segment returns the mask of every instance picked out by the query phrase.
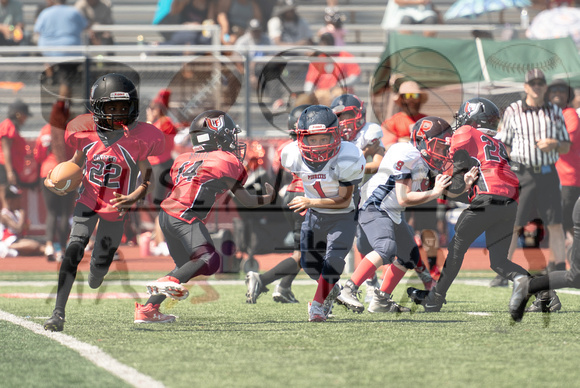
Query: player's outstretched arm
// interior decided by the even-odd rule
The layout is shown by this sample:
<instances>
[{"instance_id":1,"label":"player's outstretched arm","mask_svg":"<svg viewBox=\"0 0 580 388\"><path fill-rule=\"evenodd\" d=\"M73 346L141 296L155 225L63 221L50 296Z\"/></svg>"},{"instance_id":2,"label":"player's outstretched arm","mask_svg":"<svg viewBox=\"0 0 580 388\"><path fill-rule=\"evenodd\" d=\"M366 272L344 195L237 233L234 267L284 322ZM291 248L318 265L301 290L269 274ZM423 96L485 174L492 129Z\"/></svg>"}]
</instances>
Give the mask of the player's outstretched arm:
<instances>
[{"instance_id":1,"label":"player's outstretched arm","mask_svg":"<svg viewBox=\"0 0 580 388\"><path fill-rule=\"evenodd\" d=\"M274 189L272 185L268 183L265 183L266 193L268 194L262 195L254 195L250 193L237 181L232 180L229 182L230 190L239 202L246 207L250 208L254 208L262 206L271 203L274 197Z\"/></svg>"},{"instance_id":2,"label":"player's outstretched arm","mask_svg":"<svg viewBox=\"0 0 580 388\"><path fill-rule=\"evenodd\" d=\"M152 171L152 167L149 161L146 159L137 162L138 167L143 178L143 183L134 190L134 191L127 195L123 195L117 192L114 193L115 198L110 200L111 205L121 213L125 212L140 199L144 198L151 184L150 185Z\"/></svg>"},{"instance_id":3,"label":"player's outstretched arm","mask_svg":"<svg viewBox=\"0 0 580 388\"><path fill-rule=\"evenodd\" d=\"M430 201L439 197L451 183L451 177L446 175L439 174L435 179L435 184L432 190L419 192L417 191L412 191L412 179L405 179L400 181L396 181L395 188L397 199L400 205L404 207L416 206Z\"/></svg>"}]
</instances>

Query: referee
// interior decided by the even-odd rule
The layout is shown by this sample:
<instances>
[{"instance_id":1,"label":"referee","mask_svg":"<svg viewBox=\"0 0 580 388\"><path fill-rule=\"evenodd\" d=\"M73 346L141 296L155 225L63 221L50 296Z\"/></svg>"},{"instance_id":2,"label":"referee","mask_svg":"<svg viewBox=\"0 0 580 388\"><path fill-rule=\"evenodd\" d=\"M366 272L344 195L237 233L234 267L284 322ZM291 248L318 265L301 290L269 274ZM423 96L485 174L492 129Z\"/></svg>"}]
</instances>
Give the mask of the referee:
<instances>
[{"instance_id":1,"label":"referee","mask_svg":"<svg viewBox=\"0 0 580 388\"><path fill-rule=\"evenodd\" d=\"M547 227L549 232L549 244L554 262L554 269L566 270L562 209L560 183L555 164L560 155L568 152L571 144L565 125L561 108L543 100L548 89L544 73L537 68L526 73L524 88L526 95L524 99L516 101L506 108L501 124L501 130L498 135L506 146L512 162L511 167L520 181L520 199L509 254L510 261L517 245L518 236L523 232L523 228L530 220L539 216Z\"/></svg>"}]
</instances>

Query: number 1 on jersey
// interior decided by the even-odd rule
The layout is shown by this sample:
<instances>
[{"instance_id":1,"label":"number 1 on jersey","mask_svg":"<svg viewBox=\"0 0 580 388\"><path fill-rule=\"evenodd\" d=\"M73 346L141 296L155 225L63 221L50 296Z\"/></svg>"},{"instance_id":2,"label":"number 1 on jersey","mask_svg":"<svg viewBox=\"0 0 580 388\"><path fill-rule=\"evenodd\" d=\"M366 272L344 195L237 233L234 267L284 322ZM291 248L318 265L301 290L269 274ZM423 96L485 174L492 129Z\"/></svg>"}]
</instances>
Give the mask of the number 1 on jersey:
<instances>
[{"instance_id":1,"label":"number 1 on jersey","mask_svg":"<svg viewBox=\"0 0 580 388\"><path fill-rule=\"evenodd\" d=\"M326 198L326 196L322 189L320 181L316 181L313 186L316 191L320 197L321 198Z\"/></svg>"}]
</instances>

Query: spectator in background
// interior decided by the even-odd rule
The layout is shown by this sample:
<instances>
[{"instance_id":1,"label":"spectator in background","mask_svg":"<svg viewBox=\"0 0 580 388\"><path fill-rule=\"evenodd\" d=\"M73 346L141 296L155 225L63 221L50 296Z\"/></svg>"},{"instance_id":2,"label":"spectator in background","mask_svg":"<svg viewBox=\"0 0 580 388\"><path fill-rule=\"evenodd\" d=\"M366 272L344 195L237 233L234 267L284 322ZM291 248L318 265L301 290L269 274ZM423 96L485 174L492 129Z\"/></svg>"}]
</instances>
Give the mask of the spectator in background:
<instances>
[{"instance_id":1,"label":"spectator in background","mask_svg":"<svg viewBox=\"0 0 580 388\"><path fill-rule=\"evenodd\" d=\"M46 218L45 222L46 226L45 234L46 238L46 244L44 248L44 254L48 261L62 261L62 250L66 245L70 231L69 224L69 219L72 214L72 207L76 194L72 193L62 196L55 194L42 185L41 190L45 205L46 213ZM53 124L47 123L41 130L35 144L34 153L35 159L40 166L40 178L44 180L59 162L57 155L53 152L52 135ZM54 106L52 111L52 115L59 111L63 116L60 121L62 128L68 119L70 112L66 103L62 101L58 101ZM60 244L61 252L57 255L56 243ZM68 157L73 156L69 150ZM64 127L59 130L64 131Z\"/></svg>"},{"instance_id":2,"label":"spectator in background","mask_svg":"<svg viewBox=\"0 0 580 388\"><path fill-rule=\"evenodd\" d=\"M47 7L42 10L38 16L34 27L34 31L37 37L39 47L66 46L76 46L82 44L82 33L88 26L88 22L82 14L73 6L65 5L67 0L46 0ZM47 76L52 77L55 83L60 84L60 88L59 95L63 97L71 97L71 86L73 79L78 73L78 63L61 63L56 66L49 67ZM43 55L48 57L81 55L77 52L49 51L44 51Z\"/></svg>"},{"instance_id":3,"label":"spectator in background","mask_svg":"<svg viewBox=\"0 0 580 388\"><path fill-rule=\"evenodd\" d=\"M35 256L41 254L44 249L43 245L34 239L24 238L29 226L29 221L26 211L22 206L21 197L22 192L15 186L4 187L3 195L6 201L6 206L0 211L0 258L22 256Z\"/></svg>"},{"instance_id":4,"label":"spectator in background","mask_svg":"<svg viewBox=\"0 0 580 388\"><path fill-rule=\"evenodd\" d=\"M252 19L256 19L261 22L262 16L260 8L256 1L252 0L219 0L217 7L217 21L221 28L222 35L221 40L222 44L227 45L235 44L237 39L243 35L248 27L249 23Z\"/></svg>"},{"instance_id":5,"label":"spectator in background","mask_svg":"<svg viewBox=\"0 0 580 388\"><path fill-rule=\"evenodd\" d=\"M110 0L77 0L74 7L83 15L88 22L90 27L97 25L110 25L114 24L112 13L112 5ZM95 32L89 29L88 34L89 42L93 45L113 45L114 43L111 32L103 31L105 32Z\"/></svg>"},{"instance_id":6,"label":"spectator in background","mask_svg":"<svg viewBox=\"0 0 580 388\"><path fill-rule=\"evenodd\" d=\"M566 127L571 143L569 152L561 155L555 165L560 179L562 196L563 216L563 224L566 235L566 247L567 251L571 248L573 236L573 226L572 215L575 203L580 195L580 119L577 112L571 105L574 98L574 91L565 80L555 80L549 86L546 95L546 100L561 108L564 118Z\"/></svg>"},{"instance_id":7,"label":"spectator in background","mask_svg":"<svg viewBox=\"0 0 580 388\"><path fill-rule=\"evenodd\" d=\"M299 16L296 10L296 6L293 0L283 0L277 9L274 16L268 22L268 34L274 45L308 45L313 44L312 33L308 24L304 19Z\"/></svg>"},{"instance_id":8,"label":"spectator in background","mask_svg":"<svg viewBox=\"0 0 580 388\"><path fill-rule=\"evenodd\" d=\"M249 64L250 70L249 75L250 83L253 88L257 87L258 76L264 65L256 67L256 63L253 59L256 57L264 56L264 52L255 46L271 45L271 42L269 38L263 31L261 23L258 19L252 19L248 26L247 32L236 41L235 46L238 48L249 50L246 52L250 59Z\"/></svg>"},{"instance_id":9,"label":"spectator in background","mask_svg":"<svg viewBox=\"0 0 580 388\"><path fill-rule=\"evenodd\" d=\"M564 234L560 182L555 165L559 157L569 151L570 141L565 125L561 108L545 101L547 85L544 73L538 69L532 69L526 73L524 87L525 97L509 105L503 115L499 137L507 147L508 155L511 159L511 168L516 174L520 183L520 191L519 204L509 254L510 261L517 246L518 237L522 234L524 226L538 215L549 230L549 243L553 264L548 264L548 270L566 270ZM492 282L490 286L508 285L499 275ZM555 302L557 296L553 296L554 304L560 308L560 304ZM537 298L534 303L540 302Z\"/></svg>"},{"instance_id":10,"label":"spectator in background","mask_svg":"<svg viewBox=\"0 0 580 388\"><path fill-rule=\"evenodd\" d=\"M430 0L390 0L387 5L381 26L386 30L397 29L400 25L433 24L437 24L439 21L439 17L433 6L433 2ZM429 37L435 36L435 32L431 31L424 31L422 35ZM410 32L399 31L402 33L408 33Z\"/></svg>"},{"instance_id":11,"label":"spectator in background","mask_svg":"<svg viewBox=\"0 0 580 388\"><path fill-rule=\"evenodd\" d=\"M353 93L353 86L359 78L361 71L360 66L355 63L343 62L342 59L349 59L353 58L352 54L345 51L326 53L323 51L325 46L334 46L334 36L330 33L325 33L320 38L319 45L321 49L316 58L313 59L309 65L304 86L304 93L310 93L314 91L321 105L330 105L333 99L345 93ZM336 62L332 59L337 58Z\"/></svg>"},{"instance_id":12,"label":"spectator in background","mask_svg":"<svg viewBox=\"0 0 580 388\"><path fill-rule=\"evenodd\" d=\"M18 0L0 0L0 45L12 45L19 44L22 40L24 36L24 26L22 6L21 2Z\"/></svg>"},{"instance_id":13,"label":"spectator in background","mask_svg":"<svg viewBox=\"0 0 580 388\"><path fill-rule=\"evenodd\" d=\"M3 121L0 125L0 140L1 144L0 153L0 198L2 207L7 207L4 196L6 187L13 186L18 187L20 184L19 176L23 173L23 169L25 164L26 146L26 140L19 134L20 129L31 115L28 105L21 100L16 100L8 107L8 118Z\"/></svg>"},{"instance_id":14,"label":"spectator in background","mask_svg":"<svg viewBox=\"0 0 580 388\"><path fill-rule=\"evenodd\" d=\"M343 24L346 20L346 16L343 12L338 12L335 8L327 7L325 10L324 20L326 25L320 29L317 34L319 39L324 33L330 33L334 36L335 46L345 46L345 39L346 31L343 27Z\"/></svg>"},{"instance_id":15,"label":"spectator in background","mask_svg":"<svg viewBox=\"0 0 580 388\"><path fill-rule=\"evenodd\" d=\"M173 0L171 3L168 18L168 24L174 24L193 25L214 24L216 17L216 3L210 0ZM199 45L211 43L211 34L198 30L181 30L167 34L165 44L172 45Z\"/></svg>"},{"instance_id":16,"label":"spectator in background","mask_svg":"<svg viewBox=\"0 0 580 388\"><path fill-rule=\"evenodd\" d=\"M386 139L385 144L386 149L396 142L406 142L410 141L410 133L411 129L416 122L427 115L420 112L422 105L426 103L428 99L428 94L420 88L420 87L415 81L403 81L400 85L398 91L394 97L394 102L400 109L400 111L384 121L382 124Z\"/></svg>"},{"instance_id":17,"label":"spectator in background","mask_svg":"<svg viewBox=\"0 0 580 388\"><path fill-rule=\"evenodd\" d=\"M169 116L167 116L171 91L163 88L147 108L147 122L152 124L159 129L163 133L165 140L165 147L161 155L149 156L148 159L152 166L153 172L153 206L157 209L170 191L173 185L170 173L173 162L172 153L174 146L174 139L177 133L177 128ZM159 217L156 211L154 240L156 247L154 254L168 256L169 252L163 234L159 225Z\"/></svg>"}]
</instances>

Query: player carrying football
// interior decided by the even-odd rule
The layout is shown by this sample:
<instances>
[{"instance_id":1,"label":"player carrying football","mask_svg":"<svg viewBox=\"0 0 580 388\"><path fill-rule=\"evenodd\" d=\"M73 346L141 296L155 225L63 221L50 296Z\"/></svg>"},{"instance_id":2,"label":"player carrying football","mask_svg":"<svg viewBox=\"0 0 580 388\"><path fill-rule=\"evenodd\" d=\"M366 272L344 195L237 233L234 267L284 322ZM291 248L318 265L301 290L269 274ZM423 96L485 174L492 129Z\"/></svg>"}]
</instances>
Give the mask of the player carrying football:
<instances>
[{"instance_id":1,"label":"player carrying football","mask_svg":"<svg viewBox=\"0 0 580 388\"><path fill-rule=\"evenodd\" d=\"M164 141L162 133L152 125L136 121L139 115L139 99L135 84L123 75L111 73L100 77L91 87L90 102L92 113L78 116L66 126L65 140L70 147L76 150L71 160L85 170L81 188L74 210L71 232L59 273L56 303L52 316L44 323L44 329L52 331L63 331L66 304L87 244L98 222L95 244L92 252L88 282L90 287L94 289L99 287L108 271L121 240L126 211L147 194L151 166L146 157L156 155L163 151ZM50 179L45 179L44 184L50 190L60 195L67 193L56 190ZM137 185L140 176L143 183Z\"/></svg>"},{"instance_id":2,"label":"player carrying football","mask_svg":"<svg viewBox=\"0 0 580 388\"><path fill-rule=\"evenodd\" d=\"M509 280L513 280L521 276L529 276L528 272L520 266L508 260L507 256L516 215L519 183L517 178L510 168L504 144L495 138L500 118L499 110L493 102L484 98L474 98L463 103L456 117L458 128L453 134L449 155L453 163L453 182L447 192L453 197L468 192L470 205L460 215L455 226L455 233L449 245L447 257L438 284L428 292L410 287L407 291L411 299L417 304L422 304L426 312L438 312L446 302L445 297L448 290L460 270L466 252L475 239L485 231L486 237L486 246L489 251L491 269Z\"/></svg>"},{"instance_id":3,"label":"player carrying football","mask_svg":"<svg viewBox=\"0 0 580 388\"><path fill-rule=\"evenodd\" d=\"M189 132L194 150L180 155L175 160L171 170L173 189L166 199L161 203L159 222L168 245L169 251L176 265L175 269L165 276L147 285L148 293L152 295L144 305L136 303L134 323L158 323L173 322L176 316L159 313L159 306L167 296L178 300L187 298L189 292L182 284L188 282L191 278L202 275L208 276L213 274L220 268L220 257L205 225L206 217L219 197L229 191L246 207L256 207L270 203L274 194L274 188L266 182L266 195L252 195L243 186L247 178L247 173L243 164L246 146L238 142L239 127L226 112L211 110L198 115L191 124Z\"/></svg>"}]
</instances>

